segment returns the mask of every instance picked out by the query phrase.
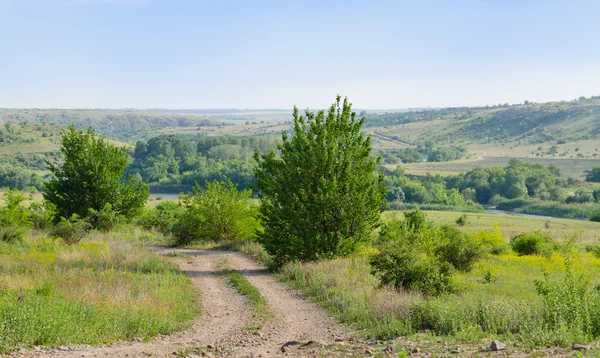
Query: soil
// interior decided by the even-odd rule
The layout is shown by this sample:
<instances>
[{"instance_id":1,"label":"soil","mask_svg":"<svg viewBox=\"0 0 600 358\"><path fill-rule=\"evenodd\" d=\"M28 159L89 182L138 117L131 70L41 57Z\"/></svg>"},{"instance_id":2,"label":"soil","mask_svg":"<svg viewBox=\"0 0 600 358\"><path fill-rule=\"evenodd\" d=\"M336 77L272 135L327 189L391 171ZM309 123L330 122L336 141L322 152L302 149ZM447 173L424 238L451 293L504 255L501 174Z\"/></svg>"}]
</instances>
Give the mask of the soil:
<instances>
[{"instance_id":1,"label":"soil","mask_svg":"<svg viewBox=\"0 0 600 358\"><path fill-rule=\"evenodd\" d=\"M15 353L18 357L165 357L225 356L246 357L348 355L355 355L360 352L364 353L364 345L351 334L343 330L324 311L305 299L297 292L277 281L263 266L247 256L237 252L209 250L154 248L159 253L177 252L181 268L192 281L200 296L201 316L189 329L167 336L159 336L148 342L122 342L100 346L39 347ZM267 302L273 317L263 322L258 321L247 304L244 297L228 285L223 275L221 265L224 260L228 261L228 266L242 274L259 290Z\"/></svg>"}]
</instances>

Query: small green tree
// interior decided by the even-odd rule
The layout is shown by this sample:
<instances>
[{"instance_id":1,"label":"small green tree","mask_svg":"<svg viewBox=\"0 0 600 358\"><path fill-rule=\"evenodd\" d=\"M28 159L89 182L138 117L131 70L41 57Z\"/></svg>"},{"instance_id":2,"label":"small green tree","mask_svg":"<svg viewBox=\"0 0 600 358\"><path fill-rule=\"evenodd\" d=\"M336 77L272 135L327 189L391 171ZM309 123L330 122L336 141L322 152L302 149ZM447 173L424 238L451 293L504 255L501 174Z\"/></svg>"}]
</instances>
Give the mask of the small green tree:
<instances>
[{"instance_id":1,"label":"small green tree","mask_svg":"<svg viewBox=\"0 0 600 358\"><path fill-rule=\"evenodd\" d=\"M71 218L73 213L82 218L90 218L90 209L97 213L105 209L108 203L116 215L131 218L137 214L144 206L149 196L149 186L141 181L139 177L132 176L125 180L124 174L128 164L129 157L124 148L120 148L110 144L107 140L97 135L91 127L86 131L77 130L72 124L68 129L62 131L62 144L60 149L64 161L62 165L54 165L47 161L48 168L51 172L53 178L45 184L44 199L55 205L57 214L54 221L58 222L61 218ZM95 227L98 223L92 218L89 223Z\"/></svg>"},{"instance_id":2,"label":"small green tree","mask_svg":"<svg viewBox=\"0 0 600 358\"><path fill-rule=\"evenodd\" d=\"M597 167L594 167L590 170L585 171L586 177L586 181L591 182L600 182L600 166L595 166Z\"/></svg>"},{"instance_id":3,"label":"small green tree","mask_svg":"<svg viewBox=\"0 0 600 358\"><path fill-rule=\"evenodd\" d=\"M380 211L384 203L387 191L382 174L377 175L375 171L381 159L372 155L371 139L361 131L364 118L358 120L346 98L342 104L340 96L328 110L315 113L306 110L305 116L300 116L295 106L293 115L294 123L293 134L282 133L282 142L278 144L279 156L273 151L265 155L254 154L259 166L255 169L256 183L261 201L260 211L265 231L258 237L269 253L274 256L276 266L293 259L305 260L346 255L354 251L358 244L370 240L370 233L380 224Z\"/></svg>"},{"instance_id":4,"label":"small green tree","mask_svg":"<svg viewBox=\"0 0 600 358\"><path fill-rule=\"evenodd\" d=\"M206 188L202 188L197 183L193 193L184 198L184 210L173 227L173 233L179 246L196 241L212 241L217 242L227 240L239 240L252 239L259 227L257 219L257 208L250 198L251 190L238 191L237 186L229 180L225 181L206 182Z\"/></svg>"}]
</instances>

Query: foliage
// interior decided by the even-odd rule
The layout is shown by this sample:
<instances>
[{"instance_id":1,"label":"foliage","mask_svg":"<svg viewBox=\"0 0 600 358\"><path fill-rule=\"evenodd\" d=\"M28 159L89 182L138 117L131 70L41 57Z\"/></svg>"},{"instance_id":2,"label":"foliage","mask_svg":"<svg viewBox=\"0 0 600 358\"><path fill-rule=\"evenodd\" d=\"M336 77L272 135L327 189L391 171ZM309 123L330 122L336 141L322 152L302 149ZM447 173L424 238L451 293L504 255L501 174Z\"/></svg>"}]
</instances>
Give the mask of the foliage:
<instances>
[{"instance_id":1,"label":"foliage","mask_svg":"<svg viewBox=\"0 0 600 358\"><path fill-rule=\"evenodd\" d=\"M390 284L398 288L415 289L429 295L433 295L455 290L452 276L454 269L461 271L470 271L475 263L485 256L486 250L483 240L476 236L466 234L455 228L448 226L434 227L426 218L423 212L419 210L404 212L405 220L394 220L382 226L377 243L378 254L372 255L370 262L373 273L379 277L384 285Z\"/></svg>"},{"instance_id":2,"label":"foliage","mask_svg":"<svg viewBox=\"0 0 600 358\"><path fill-rule=\"evenodd\" d=\"M388 164L409 163L417 163L426 161L431 162L445 162L459 159L463 157L467 151L466 148L454 146L433 148L432 142L430 145L420 146L417 148L396 149L387 151L383 154L384 162Z\"/></svg>"},{"instance_id":3,"label":"foliage","mask_svg":"<svg viewBox=\"0 0 600 358\"><path fill-rule=\"evenodd\" d=\"M99 211L97 211L92 208L89 209L89 213L88 218L89 222L95 223L95 228L104 232L107 232L113 229L118 223L122 222L124 218L112 209L112 205L110 203L106 203L104 207Z\"/></svg>"},{"instance_id":4,"label":"foliage","mask_svg":"<svg viewBox=\"0 0 600 358\"><path fill-rule=\"evenodd\" d=\"M171 233L173 228L179 217L179 216L183 214L184 210L183 206L179 203L170 201L165 201L156 206L155 208L145 211L139 219L139 224L147 230L157 230L164 234Z\"/></svg>"},{"instance_id":5,"label":"foliage","mask_svg":"<svg viewBox=\"0 0 600 358\"><path fill-rule=\"evenodd\" d=\"M486 252L496 255L502 254L507 248L506 241L501 231L500 232L499 224L495 223L492 229L489 229L477 231L473 230L469 234L474 241L480 243Z\"/></svg>"},{"instance_id":6,"label":"foliage","mask_svg":"<svg viewBox=\"0 0 600 358\"><path fill-rule=\"evenodd\" d=\"M254 238L258 229L257 212L256 207L250 199L251 191L247 190L238 191L237 186L230 181L220 182L214 181L206 183L206 189L196 185L193 193L186 196L183 202L184 209L173 227L173 232L177 245L184 245L196 241L208 241L217 242L229 240L246 240Z\"/></svg>"},{"instance_id":7,"label":"foliage","mask_svg":"<svg viewBox=\"0 0 600 358\"><path fill-rule=\"evenodd\" d=\"M70 219L68 219L61 217L59 222L55 224L50 234L54 237L60 238L68 245L77 244L87 233L90 230L91 226L88 222L81 218L76 215L78 214L73 214Z\"/></svg>"},{"instance_id":8,"label":"foliage","mask_svg":"<svg viewBox=\"0 0 600 358\"><path fill-rule=\"evenodd\" d=\"M600 212L597 212L590 214L590 216L589 220L592 221L596 222L600 222Z\"/></svg>"},{"instance_id":9,"label":"foliage","mask_svg":"<svg viewBox=\"0 0 600 358\"><path fill-rule=\"evenodd\" d=\"M407 176L402 169L399 167L384 177L384 181L388 187L388 200L413 204L433 204L460 207L465 207L468 205L463 195L456 188L447 189L443 178L439 176L433 176L429 175L420 177L415 176L411 177Z\"/></svg>"},{"instance_id":10,"label":"foliage","mask_svg":"<svg viewBox=\"0 0 600 358\"><path fill-rule=\"evenodd\" d=\"M45 201L43 202L34 202L36 201L30 203L29 208L29 213L34 228L39 229L48 229L52 224L55 214L55 210L54 206L50 203Z\"/></svg>"},{"instance_id":11,"label":"foliage","mask_svg":"<svg viewBox=\"0 0 600 358\"><path fill-rule=\"evenodd\" d=\"M586 181L591 182L600 182L600 166L596 166L585 172L585 175Z\"/></svg>"},{"instance_id":12,"label":"foliage","mask_svg":"<svg viewBox=\"0 0 600 358\"><path fill-rule=\"evenodd\" d=\"M30 211L22 205L25 200L25 198L21 192L17 190L10 190L5 192L5 198L6 204L0 211L0 237L1 241L10 242L17 242L22 240L32 226L32 221Z\"/></svg>"},{"instance_id":13,"label":"foliage","mask_svg":"<svg viewBox=\"0 0 600 358\"><path fill-rule=\"evenodd\" d=\"M380 160L371 155L371 141L369 136L365 137L361 129L364 119L358 120L346 98L342 104L339 96L329 110L316 113L306 111L305 116L300 116L296 107L294 111L294 130L291 136L284 132L278 148L280 152L279 156L273 151L265 155L254 155L259 165L255 171L256 183L261 201L260 212L265 231L258 237L278 265L291 260L313 260L323 257L345 256L353 252L359 244L369 241L371 231L379 225L381 208L384 203L387 191L382 176L374 173Z\"/></svg>"},{"instance_id":14,"label":"foliage","mask_svg":"<svg viewBox=\"0 0 600 358\"><path fill-rule=\"evenodd\" d=\"M462 214L456 221L456 224L460 226L464 226L468 224L468 218L466 214Z\"/></svg>"},{"instance_id":15,"label":"foliage","mask_svg":"<svg viewBox=\"0 0 600 358\"><path fill-rule=\"evenodd\" d=\"M449 226L441 226L437 232L440 237L436 243L435 252L440 261L450 263L456 269L460 271L467 272L473 268L473 265L484 257L486 253L482 242L475 236L468 235L453 227Z\"/></svg>"},{"instance_id":16,"label":"foliage","mask_svg":"<svg viewBox=\"0 0 600 358\"><path fill-rule=\"evenodd\" d=\"M56 347L61 346L108 344L126 340L146 340L158 335L167 335L186 327L199 315L198 294L191 282L179 269L176 264L143 248L139 241L140 236L147 234L131 226L122 226L108 233L94 232L78 244L66 245L60 240L54 240L39 232L32 231L19 246L0 242L0 356L13 356L15 351L36 346Z\"/></svg>"},{"instance_id":17,"label":"foliage","mask_svg":"<svg viewBox=\"0 0 600 358\"><path fill-rule=\"evenodd\" d=\"M505 198L511 199L540 198L547 199L550 195L557 196L556 189L560 172L554 169L552 165L546 166L539 164L528 164L512 159L506 167L496 167L478 168L463 174L447 178L446 181L447 188L455 188L463 192L469 189L474 190L477 202L487 204L495 195L499 195Z\"/></svg>"},{"instance_id":18,"label":"foliage","mask_svg":"<svg viewBox=\"0 0 600 358\"><path fill-rule=\"evenodd\" d=\"M592 290L589 283L589 279L583 276L575 275L571 266L572 265L569 256L565 260L565 275L562 281L556 282L552 282L547 272L544 270L544 279L535 281L537 293L543 297L543 310L544 320L551 329L567 331L571 336L578 336L597 337L600 333L600 318L597 316L600 309L600 296L597 290Z\"/></svg>"},{"instance_id":19,"label":"foliage","mask_svg":"<svg viewBox=\"0 0 600 358\"><path fill-rule=\"evenodd\" d=\"M440 261L429 255L416 251L414 247L405 243L401 244L390 242L380 247L379 253L371 257L370 262L373 274L377 275L380 279L383 285L391 285L397 288L412 289L417 290L429 295L436 295L441 293L455 291L454 283L452 279L453 267L448 262Z\"/></svg>"},{"instance_id":20,"label":"foliage","mask_svg":"<svg viewBox=\"0 0 600 358\"><path fill-rule=\"evenodd\" d=\"M25 169L21 166L8 164L0 164L0 187L3 187L21 190L26 190L30 189L35 190L42 190L44 187L43 181L40 176Z\"/></svg>"},{"instance_id":21,"label":"foliage","mask_svg":"<svg viewBox=\"0 0 600 358\"><path fill-rule=\"evenodd\" d=\"M132 176L126 180L122 179L128 164L128 156L124 149L115 147L102 137L96 135L90 127L87 131L79 131L72 125L62 132L62 141L61 152L65 163L59 166L48 163L48 168L52 174L52 178L46 184L44 195L45 200L55 205L57 212L56 221L62 217L70 218L74 213L83 218L89 217L91 209L98 212L106 208L108 203L115 214L129 219L136 215L145 204L149 195L148 185L142 182L140 178ZM95 227L99 224L94 217L90 223Z\"/></svg>"},{"instance_id":22,"label":"foliage","mask_svg":"<svg viewBox=\"0 0 600 358\"><path fill-rule=\"evenodd\" d=\"M549 257L551 256L555 248L555 243L551 237L538 231L535 232L523 233L516 236L511 239L511 246L513 251L520 255L537 255Z\"/></svg>"},{"instance_id":23,"label":"foliage","mask_svg":"<svg viewBox=\"0 0 600 358\"><path fill-rule=\"evenodd\" d=\"M138 141L133 152L134 160L128 170L129 174L140 175L144 181L148 181L153 189L163 192L178 192L191 190L196 183L218 180L222 181L228 179L242 188L246 188L248 184L254 183L253 169L256 165L251 153L256 149L263 153L273 148L273 142L271 138L226 136L209 136L158 135L146 141L142 140Z\"/></svg>"}]
</instances>

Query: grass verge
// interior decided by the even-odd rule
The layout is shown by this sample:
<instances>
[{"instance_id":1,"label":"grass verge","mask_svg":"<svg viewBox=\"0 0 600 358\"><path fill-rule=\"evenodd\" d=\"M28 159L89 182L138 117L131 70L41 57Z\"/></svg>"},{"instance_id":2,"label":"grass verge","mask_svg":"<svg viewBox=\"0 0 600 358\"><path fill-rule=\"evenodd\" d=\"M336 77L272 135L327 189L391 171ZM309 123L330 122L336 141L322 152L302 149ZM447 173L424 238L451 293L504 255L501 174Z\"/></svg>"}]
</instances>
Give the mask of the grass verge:
<instances>
[{"instance_id":1,"label":"grass verge","mask_svg":"<svg viewBox=\"0 0 600 358\"><path fill-rule=\"evenodd\" d=\"M244 296L252 311L254 319L249 322L246 327L246 330L253 332L261 329L265 320L272 318L272 314L265 299L257 288L244 276L238 272L230 268L227 261L225 260L220 264L229 284L235 288L240 294Z\"/></svg>"},{"instance_id":2,"label":"grass verge","mask_svg":"<svg viewBox=\"0 0 600 358\"><path fill-rule=\"evenodd\" d=\"M0 241L0 338L0 353L35 345L55 346L81 344L99 344L135 338L146 339L158 334L168 334L183 328L199 315L198 295L189 280L171 260L151 253L142 247L138 240L142 232L128 225L106 234L92 233L78 244L69 246L40 232L31 233L22 244L10 244Z\"/></svg>"}]
</instances>

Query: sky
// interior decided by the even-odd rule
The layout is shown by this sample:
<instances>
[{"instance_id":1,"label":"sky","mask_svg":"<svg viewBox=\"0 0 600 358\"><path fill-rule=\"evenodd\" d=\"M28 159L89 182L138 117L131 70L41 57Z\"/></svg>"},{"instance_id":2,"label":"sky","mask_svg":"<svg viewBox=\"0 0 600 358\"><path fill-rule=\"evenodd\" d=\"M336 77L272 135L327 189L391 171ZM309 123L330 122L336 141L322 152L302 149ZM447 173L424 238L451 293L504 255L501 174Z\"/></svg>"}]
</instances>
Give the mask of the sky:
<instances>
[{"instance_id":1,"label":"sky","mask_svg":"<svg viewBox=\"0 0 600 358\"><path fill-rule=\"evenodd\" d=\"M537 0L426 1L280 0L276 1L132 0L0 0L0 108L228 108L324 108L334 101L337 94L347 96L355 108L384 109L486 105L535 101L571 100L581 96L600 95L600 1L535 1Z\"/></svg>"}]
</instances>

